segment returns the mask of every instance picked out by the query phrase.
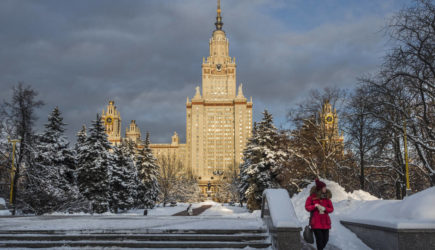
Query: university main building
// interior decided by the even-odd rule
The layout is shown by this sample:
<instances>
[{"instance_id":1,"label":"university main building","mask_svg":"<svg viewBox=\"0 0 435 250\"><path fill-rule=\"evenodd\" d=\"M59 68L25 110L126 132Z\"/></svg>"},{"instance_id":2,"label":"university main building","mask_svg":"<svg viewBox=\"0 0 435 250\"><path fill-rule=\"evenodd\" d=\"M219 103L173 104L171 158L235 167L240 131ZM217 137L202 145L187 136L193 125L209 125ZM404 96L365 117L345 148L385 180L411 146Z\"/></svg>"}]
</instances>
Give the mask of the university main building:
<instances>
[{"instance_id":1,"label":"university main building","mask_svg":"<svg viewBox=\"0 0 435 250\"><path fill-rule=\"evenodd\" d=\"M197 86L193 98L187 97L186 106L186 144L180 144L177 133L174 133L170 144L151 144L154 153L157 158L170 154L182 161L186 168L190 169L197 179L204 193L206 193L208 184L212 184L212 191L214 191L214 182L224 173L234 167L238 167L242 160L242 154L248 139L251 135L252 125L252 98L248 101L243 94L242 85L236 86L236 67L235 58L231 58L229 54L229 42L222 28L223 24L221 14L220 1L218 1L217 15L215 25L216 27L209 42L209 56L203 59L202 68L202 87ZM113 101L110 101L107 109L103 110L102 117L105 124L109 140L114 144L120 143L124 138L121 138L121 116ZM140 147L141 141L141 133L134 119L126 129L125 138L136 142Z\"/></svg>"}]
</instances>

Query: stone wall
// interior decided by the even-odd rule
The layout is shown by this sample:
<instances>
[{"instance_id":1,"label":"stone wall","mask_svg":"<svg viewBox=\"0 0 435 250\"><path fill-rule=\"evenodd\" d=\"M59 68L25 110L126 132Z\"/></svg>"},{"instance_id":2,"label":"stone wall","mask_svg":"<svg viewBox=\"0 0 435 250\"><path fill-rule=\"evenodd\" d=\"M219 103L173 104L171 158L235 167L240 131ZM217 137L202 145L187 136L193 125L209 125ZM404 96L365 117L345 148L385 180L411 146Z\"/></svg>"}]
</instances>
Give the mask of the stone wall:
<instances>
[{"instance_id":1,"label":"stone wall","mask_svg":"<svg viewBox=\"0 0 435 250\"><path fill-rule=\"evenodd\" d=\"M375 250L407 250L411 249L416 250L422 250L435 249L435 224L434 228L424 229L414 229L410 228L404 229L399 229L393 228L347 221L340 221L342 224L356 234L366 245Z\"/></svg>"}]
</instances>

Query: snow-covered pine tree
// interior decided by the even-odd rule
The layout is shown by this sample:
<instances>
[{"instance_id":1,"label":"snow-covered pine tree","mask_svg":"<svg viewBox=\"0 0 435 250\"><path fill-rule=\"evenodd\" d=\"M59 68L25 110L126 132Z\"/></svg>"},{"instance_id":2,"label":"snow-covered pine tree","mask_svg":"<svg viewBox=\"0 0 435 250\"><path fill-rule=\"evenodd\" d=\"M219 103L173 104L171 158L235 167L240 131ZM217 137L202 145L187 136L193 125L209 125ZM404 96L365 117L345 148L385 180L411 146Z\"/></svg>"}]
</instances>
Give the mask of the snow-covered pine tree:
<instances>
[{"instance_id":1,"label":"snow-covered pine tree","mask_svg":"<svg viewBox=\"0 0 435 250\"><path fill-rule=\"evenodd\" d=\"M255 121L253 127L252 131L252 135L248 140L248 142L244 150L243 155L243 162L239 167L239 184L238 186L240 194L240 199L241 203L247 200L246 193L249 187L249 176L247 172L248 167L250 166L252 162L259 162L259 159L255 159L255 155L253 154L254 150L257 146L258 142L257 141L257 124Z\"/></svg>"},{"instance_id":2,"label":"snow-covered pine tree","mask_svg":"<svg viewBox=\"0 0 435 250\"><path fill-rule=\"evenodd\" d=\"M74 149L75 164L77 169L79 169L82 164L81 160L83 160L84 159L83 154L86 150L87 148L86 144L87 138L86 126L84 124L78 133L77 131L76 143ZM76 178L77 180L77 175L78 173L76 171Z\"/></svg>"},{"instance_id":3,"label":"snow-covered pine tree","mask_svg":"<svg viewBox=\"0 0 435 250\"><path fill-rule=\"evenodd\" d=\"M57 106L48 117L48 122L45 126L45 130L43 135L39 139L41 143L53 144L53 148L55 155L52 155L52 157L54 164L60 166L60 165L66 167L62 171L63 177L68 180L71 185L75 184L74 172L76 168L74 156L74 152L69 146L69 142L64 134L66 124L62 122L64 121L59 110Z\"/></svg>"},{"instance_id":4,"label":"snow-covered pine tree","mask_svg":"<svg viewBox=\"0 0 435 250\"><path fill-rule=\"evenodd\" d=\"M130 175L129 184L130 189L129 190L131 198L132 196L133 202L132 206L142 208L143 206L141 201L139 201L139 197L141 182L139 178L138 170L136 164L136 160L137 156L136 151L137 151L135 142L134 142L130 140L125 140L122 145L125 152L126 156L128 156L127 160L128 160L127 168Z\"/></svg>"},{"instance_id":5,"label":"snow-covered pine tree","mask_svg":"<svg viewBox=\"0 0 435 250\"><path fill-rule=\"evenodd\" d=\"M144 183L142 179L141 170L143 165L145 165L145 156L144 149L140 149L134 159L135 161L135 165L137 172L137 181L138 179L137 188L137 197L135 197L135 206L138 208L146 208L145 204L146 198L146 188Z\"/></svg>"},{"instance_id":6,"label":"snow-covered pine tree","mask_svg":"<svg viewBox=\"0 0 435 250\"><path fill-rule=\"evenodd\" d=\"M97 114L96 120L92 121L92 126L89 131L89 136L87 137L82 150L78 156L79 167L78 176L79 191L90 201L92 211L98 213L103 213L109 211L110 189L110 177L113 165L114 157L110 151L112 147L107 139L104 127L101 120L101 116Z\"/></svg>"},{"instance_id":7,"label":"snow-covered pine tree","mask_svg":"<svg viewBox=\"0 0 435 250\"><path fill-rule=\"evenodd\" d=\"M160 192L160 189L158 181L158 177L160 173L156 158L155 158L149 145L150 145L149 133L147 132L143 150L140 150L136 160L136 165L138 172L139 179L142 183L140 192L141 200L146 208L152 208L154 207Z\"/></svg>"},{"instance_id":8,"label":"snow-covered pine tree","mask_svg":"<svg viewBox=\"0 0 435 250\"><path fill-rule=\"evenodd\" d=\"M243 169L245 177L248 181L249 185L245 192L245 196L247 199L249 210L255 210L261 208L262 195L263 191L268 188L275 188L279 187L277 176L282 167L282 164L285 159L286 153L278 149L276 143L278 136L277 128L273 124L273 117L266 109L263 113L262 121L258 123L256 130L256 135L252 139L253 144L247 147L246 158L247 165Z\"/></svg>"},{"instance_id":9,"label":"snow-covered pine tree","mask_svg":"<svg viewBox=\"0 0 435 250\"><path fill-rule=\"evenodd\" d=\"M86 126L84 124L81 129L77 134L77 141L75 147L76 152L80 147L85 145L87 138Z\"/></svg>"},{"instance_id":10,"label":"snow-covered pine tree","mask_svg":"<svg viewBox=\"0 0 435 250\"><path fill-rule=\"evenodd\" d=\"M114 163L112 168L112 172L110 182L110 196L110 207L113 212L117 213L119 209L123 210L130 209L134 205L135 197L136 184L134 179L135 173L134 174L135 166L127 146L124 141L122 144L117 147L114 147L114 152L115 158Z\"/></svg>"},{"instance_id":11,"label":"snow-covered pine tree","mask_svg":"<svg viewBox=\"0 0 435 250\"><path fill-rule=\"evenodd\" d=\"M64 124L59 109L56 107L48 117L48 122L43 133L37 136L37 144L33 151L33 164L27 170L26 201L29 206L38 214L55 211L65 211L70 203L78 199L78 190L75 184L74 172L75 164L73 151L69 147L69 143L67 139L64 135Z\"/></svg>"}]
</instances>

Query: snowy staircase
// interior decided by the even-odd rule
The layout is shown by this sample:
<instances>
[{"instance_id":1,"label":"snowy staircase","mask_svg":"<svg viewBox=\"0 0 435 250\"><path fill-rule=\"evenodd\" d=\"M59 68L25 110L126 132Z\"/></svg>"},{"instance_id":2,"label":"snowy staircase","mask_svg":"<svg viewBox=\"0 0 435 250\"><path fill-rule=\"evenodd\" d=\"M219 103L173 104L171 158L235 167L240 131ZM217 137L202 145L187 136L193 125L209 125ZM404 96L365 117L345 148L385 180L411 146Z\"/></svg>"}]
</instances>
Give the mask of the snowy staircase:
<instances>
[{"instance_id":1,"label":"snowy staircase","mask_svg":"<svg viewBox=\"0 0 435 250\"><path fill-rule=\"evenodd\" d=\"M148 230L144 231L136 230L80 230L76 231L48 230L8 230L0 231L0 248L58 248L62 247L85 248L100 248L104 247L119 248L162 248L166 249L177 248L244 248L248 247L253 248L268 248L271 246L269 235L265 229L249 229L227 230L200 229L198 230Z\"/></svg>"}]
</instances>

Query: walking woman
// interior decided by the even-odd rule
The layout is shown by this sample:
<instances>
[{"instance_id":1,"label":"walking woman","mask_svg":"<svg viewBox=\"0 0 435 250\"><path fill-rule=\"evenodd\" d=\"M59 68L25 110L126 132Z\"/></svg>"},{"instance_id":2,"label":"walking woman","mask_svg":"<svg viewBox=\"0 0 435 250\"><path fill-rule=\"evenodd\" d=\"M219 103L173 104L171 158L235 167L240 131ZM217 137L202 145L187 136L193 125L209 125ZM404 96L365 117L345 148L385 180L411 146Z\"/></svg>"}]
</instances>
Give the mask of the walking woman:
<instances>
[{"instance_id":1,"label":"walking woman","mask_svg":"<svg viewBox=\"0 0 435 250\"><path fill-rule=\"evenodd\" d=\"M305 205L306 210L311 213L310 219L311 217L310 225L313 232L315 236L316 240L317 249L320 250L324 249L329 239L329 231L331 228L331 221L328 213L332 213L334 209L331 201L332 195L330 190L326 188L326 184L318 179L315 180L316 185L310 190L310 195L307 199Z\"/></svg>"}]
</instances>

